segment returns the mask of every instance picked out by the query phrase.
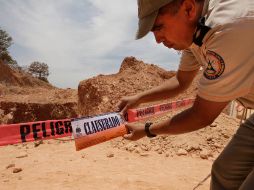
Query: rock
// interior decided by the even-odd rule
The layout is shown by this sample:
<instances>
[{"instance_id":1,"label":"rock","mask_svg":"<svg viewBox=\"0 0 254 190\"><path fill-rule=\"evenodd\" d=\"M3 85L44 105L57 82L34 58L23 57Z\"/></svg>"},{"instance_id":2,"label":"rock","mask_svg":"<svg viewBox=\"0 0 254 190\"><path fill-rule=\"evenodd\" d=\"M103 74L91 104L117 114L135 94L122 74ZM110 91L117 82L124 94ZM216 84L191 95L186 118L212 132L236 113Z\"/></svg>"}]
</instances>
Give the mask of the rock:
<instances>
[{"instance_id":1,"label":"rock","mask_svg":"<svg viewBox=\"0 0 254 190\"><path fill-rule=\"evenodd\" d=\"M0 109L0 116L2 117L4 114L4 110Z\"/></svg>"},{"instance_id":2,"label":"rock","mask_svg":"<svg viewBox=\"0 0 254 190\"><path fill-rule=\"evenodd\" d=\"M23 158L28 157L28 154L27 153L23 153L18 156L15 157L17 158Z\"/></svg>"},{"instance_id":3,"label":"rock","mask_svg":"<svg viewBox=\"0 0 254 190\"><path fill-rule=\"evenodd\" d=\"M187 151L183 149L179 149L177 152L178 157L179 156L183 155L187 155L189 153Z\"/></svg>"},{"instance_id":4,"label":"rock","mask_svg":"<svg viewBox=\"0 0 254 190\"><path fill-rule=\"evenodd\" d=\"M158 145L157 145L153 147L153 150L156 151L160 150L162 148Z\"/></svg>"},{"instance_id":5,"label":"rock","mask_svg":"<svg viewBox=\"0 0 254 190\"><path fill-rule=\"evenodd\" d=\"M222 134L224 138L228 139L229 137L229 135L225 133Z\"/></svg>"},{"instance_id":6,"label":"rock","mask_svg":"<svg viewBox=\"0 0 254 190\"><path fill-rule=\"evenodd\" d=\"M138 147L134 149L134 153L140 154L139 153L143 152L140 147Z\"/></svg>"},{"instance_id":7,"label":"rock","mask_svg":"<svg viewBox=\"0 0 254 190\"><path fill-rule=\"evenodd\" d=\"M130 143L126 145L125 148L127 150L131 152L135 150L135 145L132 143Z\"/></svg>"},{"instance_id":8,"label":"rock","mask_svg":"<svg viewBox=\"0 0 254 190\"><path fill-rule=\"evenodd\" d=\"M157 151L158 154L162 154L163 152L161 149Z\"/></svg>"},{"instance_id":9,"label":"rock","mask_svg":"<svg viewBox=\"0 0 254 190\"><path fill-rule=\"evenodd\" d=\"M14 168L13 171L13 173L18 173L22 171L22 168Z\"/></svg>"},{"instance_id":10,"label":"rock","mask_svg":"<svg viewBox=\"0 0 254 190\"><path fill-rule=\"evenodd\" d=\"M17 109L18 108L14 107L10 109L12 111L10 112L15 112Z\"/></svg>"},{"instance_id":11,"label":"rock","mask_svg":"<svg viewBox=\"0 0 254 190\"><path fill-rule=\"evenodd\" d=\"M12 112L8 113L8 114L3 116L2 121L3 119L3 123L12 123L13 121L13 116L14 118L13 113L14 112Z\"/></svg>"},{"instance_id":12,"label":"rock","mask_svg":"<svg viewBox=\"0 0 254 190\"><path fill-rule=\"evenodd\" d=\"M212 145L216 148L221 148L221 145L217 143L215 143Z\"/></svg>"},{"instance_id":13,"label":"rock","mask_svg":"<svg viewBox=\"0 0 254 190\"><path fill-rule=\"evenodd\" d=\"M38 147L39 145L43 144L43 140L39 140L39 141L34 142L34 147Z\"/></svg>"},{"instance_id":14,"label":"rock","mask_svg":"<svg viewBox=\"0 0 254 190\"><path fill-rule=\"evenodd\" d=\"M148 151L150 149L145 145L141 145L141 149L145 151Z\"/></svg>"},{"instance_id":15,"label":"rock","mask_svg":"<svg viewBox=\"0 0 254 190\"><path fill-rule=\"evenodd\" d=\"M145 157L150 156L148 155L150 154L146 153L143 152L138 155Z\"/></svg>"},{"instance_id":16,"label":"rock","mask_svg":"<svg viewBox=\"0 0 254 190\"><path fill-rule=\"evenodd\" d=\"M208 136L206 140L208 141L212 141L213 139L212 135L211 137L210 135L209 138Z\"/></svg>"},{"instance_id":17,"label":"rock","mask_svg":"<svg viewBox=\"0 0 254 190\"><path fill-rule=\"evenodd\" d=\"M6 169L8 169L12 167L15 167L15 164L8 164L10 165L6 166Z\"/></svg>"},{"instance_id":18,"label":"rock","mask_svg":"<svg viewBox=\"0 0 254 190\"><path fill-rule=\"evenodd\" d=\"M188 145L188 148L187 146L186 151L190 152L190 151L194 150L193 151L201 150L200 146L198 145Z\"/></svg>"},{"instance_id":19,"label":"rock","mask_svg":"<svg viewBox=\"0 0 254 190\"><path fill-rule=\"evenodd\" d=\"M107 153L107 157L109 158L114 157L114 154L112 153Z\"/></svg>"},{"instance_id":20,"label":"rock","mask_svg":"<svg viewBox=\"0 0 254 190\"><path fill-rule=\"evenodd\" d=\"M13 112L8 113L6 116L5 116L8 121L12 121L13 117Z\"/></svg>"},{"instance_id":21,"label":"rock","mask_svg":"<svg viewBox=\"0 0 254 190\"><path fill-rule=\"evenodd\" d=\"M209 125L211 126L209 127L217 127L217 123L213 123Z\"/></svg>"},{"instance_id":22,"label":"rock","mask_svg":"<svg viewBox=\"0 0 254 190\"><path fill-rule=\"evenodd\" d=\"M204 149L200 152L200 157L203 159L208 159L209 155L209 154L208 150Z\"/></svg>"}]
</instances>

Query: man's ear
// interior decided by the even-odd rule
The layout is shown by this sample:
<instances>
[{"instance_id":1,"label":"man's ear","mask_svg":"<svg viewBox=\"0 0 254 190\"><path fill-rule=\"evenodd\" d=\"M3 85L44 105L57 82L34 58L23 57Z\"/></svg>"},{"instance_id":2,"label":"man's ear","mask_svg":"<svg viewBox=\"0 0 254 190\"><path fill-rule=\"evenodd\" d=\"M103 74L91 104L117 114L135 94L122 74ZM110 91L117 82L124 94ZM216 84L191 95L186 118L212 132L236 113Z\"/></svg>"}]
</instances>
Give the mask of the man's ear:
<instances>
[{"instance_id":1,"label":"man's ear","mask_svg":"<svg viewBox=\"0 0 254 190\"><path fill-rule=\"evenodd\" d=\"M192 21L195 20L197 12L197 8L195 0L184 0L182 6L181 5L182 10L187 18L187 19Z\"/></svg>"}]
</instances>

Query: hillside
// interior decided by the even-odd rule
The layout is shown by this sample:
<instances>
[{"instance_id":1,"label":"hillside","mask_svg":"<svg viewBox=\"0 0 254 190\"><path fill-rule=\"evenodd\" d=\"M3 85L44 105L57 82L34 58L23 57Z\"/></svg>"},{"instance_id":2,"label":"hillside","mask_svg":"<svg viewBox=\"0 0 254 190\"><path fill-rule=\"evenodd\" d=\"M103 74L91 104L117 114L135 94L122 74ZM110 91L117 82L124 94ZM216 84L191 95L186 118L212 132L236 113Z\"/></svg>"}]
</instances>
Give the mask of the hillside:
<instances>
[{"instance_id":1,"label":"hillside","mask_svg":"<svg viewBox=\"0 0 254 190\"><path fill-rule=\"evenodd\" d=\"M11 68L7 65L0 61L0 124L9 123L17 123L33 121L53 119L60 119L69 118L77 116L77 90L71 89L60 89L55 87L50 84L36 78L15 68Z\"/></svg>"}]
</instances>

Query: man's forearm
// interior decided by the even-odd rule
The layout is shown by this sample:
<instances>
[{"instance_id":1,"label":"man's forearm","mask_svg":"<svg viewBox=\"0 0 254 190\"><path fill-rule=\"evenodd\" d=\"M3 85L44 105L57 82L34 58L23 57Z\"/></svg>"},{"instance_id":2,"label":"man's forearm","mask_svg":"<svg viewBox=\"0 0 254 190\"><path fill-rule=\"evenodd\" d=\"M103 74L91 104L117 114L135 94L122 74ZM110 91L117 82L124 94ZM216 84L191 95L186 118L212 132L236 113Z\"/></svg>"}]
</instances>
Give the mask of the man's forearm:
<instances>
[{"instance_id":1,"label":"man's forearm","mask_svg":"<svg viewBox=\"0 0 254 190\"><path fill-rule=\"evenodd\" d=\"M171 118L156 124L153 124L150 128L151 133L154 134L180 134L197 130L202 128L205 127L210 124L210 122L202 119L191 109L193 108L190 108L178 114Z\"/></svg>"}]
</instances>

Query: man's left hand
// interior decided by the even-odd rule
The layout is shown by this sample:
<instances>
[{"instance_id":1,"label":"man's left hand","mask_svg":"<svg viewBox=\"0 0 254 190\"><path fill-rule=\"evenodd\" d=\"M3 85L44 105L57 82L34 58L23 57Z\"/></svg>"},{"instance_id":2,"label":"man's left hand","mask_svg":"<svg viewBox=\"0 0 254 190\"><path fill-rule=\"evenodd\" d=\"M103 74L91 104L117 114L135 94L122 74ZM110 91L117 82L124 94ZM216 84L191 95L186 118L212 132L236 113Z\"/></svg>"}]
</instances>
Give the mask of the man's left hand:
<instances>
[{"instance_id":1,"label":"man's left hand","mask_svg":"<svg viewBox=\"0 0 254 190\"><path fill-rule=\"evenodd\" d=\"M128 140L131 140L135 141L140 139L146 136L145 129L145 124L140 124L128 123L127 122L126 127L129 132L128 134L124 135L124 138Z\"/></svg>"}]
</instances>

